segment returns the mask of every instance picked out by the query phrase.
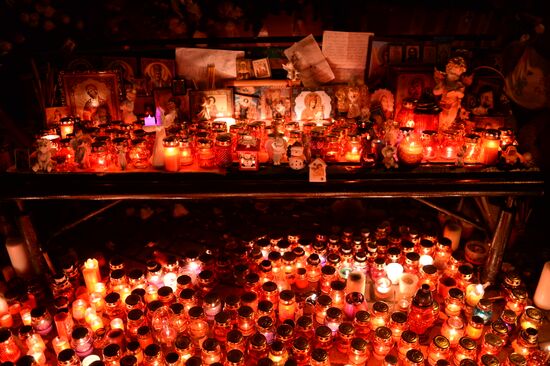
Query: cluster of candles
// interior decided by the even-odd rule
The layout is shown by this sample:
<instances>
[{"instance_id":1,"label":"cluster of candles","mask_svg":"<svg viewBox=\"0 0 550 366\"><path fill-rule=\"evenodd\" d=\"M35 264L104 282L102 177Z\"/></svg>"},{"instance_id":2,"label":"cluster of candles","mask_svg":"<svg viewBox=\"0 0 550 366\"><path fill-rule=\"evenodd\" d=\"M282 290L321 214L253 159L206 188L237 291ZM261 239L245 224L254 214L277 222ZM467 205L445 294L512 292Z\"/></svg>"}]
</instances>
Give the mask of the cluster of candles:
<instances>
[{"instance_id":1,"label":"cluster of candles","mask_svg":"<svg viewBox=\"0 0 550 366\"><path fill-rule=\"evenodd\" d=\"M153 167L170 171L180 171L192 166L202 169L226 168L237 162L241 170L257 170L259 165L274 161L274 143L282 143L285 148L296 143L303 144L306 159L320 157L328 163L344 162L359 163L369 167L374 166L383 159L382 150L386 144L397 144L399 161L405 165L415 165L424 162L455 162L458 156L462 156L465 164L496 165L500 152L510 145L517 144L512 130L507 128L496 130L475 129L466 134L464 129L441 131L415 129L412 121L401 128L399 122L387 121L384 126L374 126L369 122L350 120L344 118L309 122L277 120L238 121L233 118L221 117L193 124L174 125L166 129L166 138L158 142L156 128L142 122L126 125L117 121L95 126L89 122L67 117L62 120L57 129L50 129L39 135L38 139L46 139L51 143L52 155L57 163L56 171L74 171L78 169L90 169L96 171L111 171L124 170L128 167L142 169ZM83 135L89 137L89 159L84 162L75 160L79 147L85 139ZM150 158L155 154L161 154L155 159ZM283 153L282 160L287 158Z\"/></svg>"},{"instance_id":2,"label":"cluster of candles","mask_svg":"<svg viewBox=\"0 0 550 366\"><path fill-rule=\"evenodd\" d=\"M88 258L80 268L70 264L52 278L51 286L54 302L46 307L31 295L20 301L0 301L0 361L7 365L22 359L34 360L35 364L82 365L325 365L335 364L364 365L372 358L386 365L499 365L546 365L548 354L539 348L537 336L543 322L543 312L530 303L520 277L513 272L505 273L502 285L495 293L505 306L497 306L496 300L485 293L487 285L474 281L475 267L454 250L452 240L401 227L393 230L387 222L372 231L365 229L356 236L352 230L345 230L339 235L317 235L309 241L299 235L268 235L239 242L232 241L219 248L201 252L190 251L182 258L167 256L147 262L146 269L128 268L122 258L114 257L100 270L100 261Z\"/></svg>"}]
</instances>

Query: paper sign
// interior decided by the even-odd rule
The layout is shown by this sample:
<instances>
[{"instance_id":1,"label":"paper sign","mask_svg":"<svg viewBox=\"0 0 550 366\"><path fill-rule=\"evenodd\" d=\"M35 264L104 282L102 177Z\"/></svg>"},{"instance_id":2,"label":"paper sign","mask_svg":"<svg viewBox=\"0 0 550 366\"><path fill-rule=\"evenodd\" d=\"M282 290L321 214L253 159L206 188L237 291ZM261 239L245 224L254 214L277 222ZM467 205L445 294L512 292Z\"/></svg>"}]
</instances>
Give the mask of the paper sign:
<instances>
[{"instance_id":1,"label":"paper sign","mask_svg":"<svg viewBox=\"0 0 550 366\"><path fill-rule=\"evenodd\" d=\"M312 35L310 35L296 43L284 51L285 56L291 61L296 69L299 73L299 77L305 87L310 88L316 87L324 83L328 83L334 79L334 74L319 46Z\"/></svg>"},{"instance_id":2,"label":"paper sign","mask_svg":"<svg viewBox=\"0 0 550 366\"><path fill-rule=\"evenodd\" d=\"M327 165L322 159L318 158L309 164L309 181L312 182L325 182L327 181L326 172L326 167Z\"/></svg>"},{"instance_id":3,"label":"paper sign","mask_svg":"<svg viewBox=\"0 0 550 366\"><path fill-rule=\"evenodd\" d=\"M194 48L176 48L176 63L177 75L191 81L191 85L195 85L200 89L206 89L208 78L208 65L214 65L215 69L215 80L219 81L236 78L236 58L244 58L244 51L234 51ZM212 87L210 84L208 87Z\"/></svg>"},{"instance_id":4,"label":"paper sign","mask_svg":"<svg viewBox=\"0 0 550 366\"><path fill-rule=\"evenodd\" d=\"M335 75L335 82L347 82L354 77L364 81L366 63L367 65L369 42L374 33L356 32L347 32L325 31L323 33L322 50L332 69Z\"/></svg>"}]
</instances>

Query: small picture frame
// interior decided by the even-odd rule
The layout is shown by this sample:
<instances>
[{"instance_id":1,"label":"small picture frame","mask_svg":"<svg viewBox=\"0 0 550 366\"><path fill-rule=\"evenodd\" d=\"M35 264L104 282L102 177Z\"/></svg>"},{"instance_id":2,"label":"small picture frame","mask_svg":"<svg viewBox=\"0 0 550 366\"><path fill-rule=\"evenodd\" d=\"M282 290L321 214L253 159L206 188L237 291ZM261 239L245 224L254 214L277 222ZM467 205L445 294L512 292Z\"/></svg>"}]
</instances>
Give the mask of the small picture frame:
<instances>
[{"instance_id":1,"label":"small picture frame","mask_svg":"<svg viewBox=\"0 0 550 366\"><path fill-rule=\"evenodd\" d=\"M111 120L118 120L120 117L119 100L121 96L121 92L118 72L112 71L90 71L88 72L60 72L59 79L63 92L62 99L65 105L68 106L72 115L77 116L84 120L101 123Z\"/></svg>"},{"instance_id":2,"label":"small picture frame","mask_svg":"<svg viewBox=\"0 0 550 366\"><path fill-rule=\"evenodd\" d=\"M420 61L420 45L406 45L405 48L405 62L408 63L419 63Z\"/></svg>"},{"instance_id":3,"label":"small picture frame","mask_svg":"<svg viewBox=\"0 0 550 366\"><path fill-rule=\"evenodd\" d=\"M238 58L236 61L237 68L236 73L236 80L247 80L253 77L254 76L254 72L252 66L252 60L243 58Z\"/></svg>"},{"instance_id":4,"label":"small picture frame","mask_svg":"<svg viewBox=\"0 0 550 366\"><path fill-rule=\"evenodd\" d=\"M145 81L148 94L152 93L153 89L160 88L171 87L175 74L175 61L171 59L143 58L141 60L141 73Z\"/></svg>"},{"instance_id":5,"label":"small picture frame","mask_svg":"<svg viewBox=\"0 0 550 366\"><path fill-rule=\"evenodd\" d=\"M433 65L436 63L437 57L436 59L437 51L436 46L434 45L425 45L423 46L422 59L422 63L425 64Z\"/></svg>"},{"instance_id":6,"label":"small picture frame","mask_svg":"<svg viewBox=\"0 0 550 366\"><path fill-rule=\"evenodd\" d=\"M137 59L132 57L108 57L106 56L102 58L102 63L105 70L118 71L124 91L127 88L133 88L134 80L136 76L137 68Z\"/></svg>"},{"instance_id":7,"label":"small picture frame","mask_svg":"<svg viewBox=\"0 0 550 366\"><path fill-rule=\"evenodd\" d=\"M314 121L320 126L324 120L331 118L334 114L334 110L333 105L335 97L334 87L324 87L315 89L303 88L293 88L292 91L293 96L292 103L294 114L294 119L303 122Z\"/></svg>"},{"instance_id":8,"label":"small picture frame","mask_svg":"<svg viewBox=\"0 0 550 366\"><path fill-rule=\"evenodd\" d=\"M393 67L391 71L394 78L393 82L395 93L395 105L394 109L396 117L402 106L404 99L410 99L419 100L424 95L432 95L435 84L433 73L433 68L421 66L402 66L400 67Z\"/></svg>"},{"instance_id":9,"label":"small picture frame","mask_svg":"<svg viewBox=\"0 0 550 366\"><path fill-rule=\"evenodd\" d=\"M67 106L58 106L56 107L51 107L45 108L45 113L46 127L49 128L56 127L59 123L61 119L65 117L70 115L70 108Z\"/></svg>"},{"instance_id":10,"label":"small picture frame","mask_svg":"<svg viewBox=\"0 0 550 366\"><path fill-rule=\"evenodd\" d=\"M177 122L183 122L183 116L188 114L184 112L188 111L187 104L188 99L184 96L178 96L174 95L171 88L156 88L154 92L155 114L158 122L162 120L162 115L169 113L170 109L169 102L172 101L174 102L176 107L175 114L175 119L170 123L173 123L177 118ZM170 117L174 119L174 116Z\"/></svg>"},{"instance_id":11,"label":"small picture frame","mask_svg":"<svg viewBox=\"0 0 550 366\"><path fill-rule=\"evenodd\" d=\"M182 96L187 94L187 89L186 80L182 78L174 78L172 82L172 94L176 96Z\"/></svg>"},{"instance_id":12,"label":"small picture frame","mask_svg":"<svg viewBox=\"0 0 550 366\"><path fill-rule=\"evenodd\" d=\"M232 89L213 89L215 90L197 91L189 91L190 117L194 120L209 120L218 117L233 117L234 111L234 102Z\"/></svg>"},{"instance_id":13,"label":"small picture frame","mask_svg":"<svg viewBox=\"0 0 550 366\"><path fill-rule=\"evenodd\" d=\"M262 59L253 60L252 63L252 68L253 66L254 76L257 78L267 78L271 77L271 70L268 58L264 58Z\"/></svg>"},{"instance_id":14,"label":"small picture frame","mask_svg":"<svg viewBox=\"0 0 550 366\"><path fill-rule=\"evenodd\" d=\"M292 118L291 94L291 88L286 80L249 80L233 81L225 84L234 88L235 112L235 118L252 120L257 119L266 120L264 119L282 118L289 122Z\"/></svg>"},{"instance_id":15,"label":"small picture frame","mask_svg":"<svg viewBox=\"0 0 550 366\"><path fill-rule=\"evenodd\" d=\"M389 64L401 64L403 61L403 45L399 44L390 44L389 47L388 56L388 60Z\"/></svg>"}]
</instances>

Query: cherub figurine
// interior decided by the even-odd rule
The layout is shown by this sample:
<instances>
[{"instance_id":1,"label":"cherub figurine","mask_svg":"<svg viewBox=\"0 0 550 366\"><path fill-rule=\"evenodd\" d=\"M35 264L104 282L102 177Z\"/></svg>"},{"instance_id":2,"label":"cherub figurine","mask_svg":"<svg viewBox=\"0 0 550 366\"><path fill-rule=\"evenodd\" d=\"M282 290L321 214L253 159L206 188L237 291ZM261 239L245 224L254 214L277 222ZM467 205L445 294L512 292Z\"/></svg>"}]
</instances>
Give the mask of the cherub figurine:
<instances>
[{"instance_id":1,"label":"cherub figurine","mask_svg":"<svg viewBox=\"0 0 550 366\"><path fill-rule=\"evenodd\" d=\"M39 139L37 142L36 158L36 162L31 169L35 172L51 172L53 168L53 162L51 159L51 142L46 139Z\"/></svg>"},{"instance_id":2,"label":"cherub figurine","mask_svg":"<svg viewBox=\"0 0 550 366\"><path fill-rule=\"evenodd\" d=\"M287 78L291 80L292 81L297 81L299 78L299 73L292 62L288 62L288 63L282 65L284 70L287 71Z\"/></svg>"},{"instance_id":3,"label":"cherub figurine","mask_svg":"<svg viewBox=\"0 0 550 366\"><path fill-rule=\"evenodd\" d=\"M439 104L441 111L439 115L439 130L445 130L449 128L456 118L462 99L464 96L465 86L461 80L461 75L466 72L467 67L465 61L462 57L454 57L448 61L445 72L442 72L436 69L434 72L434 77L436 84L433 90L433 94L436 96L441 96Z\"/></svg>"},{"instance_id":4,"label":"cherub figurine","mask_svg":"<svg viewBox=\"0 0 550 366\"><path fill-rule=\"evenodd\" d=\"M276 137L273 143L272 142L273 160L273 164L276 166L280 165L282 159L286 151L286 145L285 140L281 137Z\"/></svg>"},{"instance_id":5,"label":"cherub figurine","mask_svg":"<svg viewBox=\"0 0 550 366\"><path fill-rule=\"evenodd\" d=\"M90 168L90 160L91 146L92 142L90 137L87 135L81 135L77 140L77 146L75 150L75 161L81 169L86 169Z\"/></svg>"}]
</instances>

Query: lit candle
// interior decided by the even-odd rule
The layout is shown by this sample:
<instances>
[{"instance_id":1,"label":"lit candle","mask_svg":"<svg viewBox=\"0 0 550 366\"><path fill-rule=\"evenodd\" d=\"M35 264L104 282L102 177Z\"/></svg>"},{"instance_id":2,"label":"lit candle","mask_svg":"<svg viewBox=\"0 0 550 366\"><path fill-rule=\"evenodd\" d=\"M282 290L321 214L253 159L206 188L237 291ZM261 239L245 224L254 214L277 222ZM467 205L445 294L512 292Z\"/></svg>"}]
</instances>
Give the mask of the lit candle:
<instances>
[{"instance_id":1,"label":"lit candle","mask_svg":"<svg viewBox=\"0 0 550 366\"><path fill-rule=\"evenodd\" d=\"M409 298L413 296L416 292L418 288L419 278L417 275L410 273L403 273L399 280L399 293L402 298Z\"/></svg>"},{"instance_id":2,"label":"lit candle","mask_svg":"<svg viewBox=\"0 0 550 366\"><path fill-rule=\"evenodd\" d=\"M157 287L154 285L149 285L148 287L147 285L145 297L144 299L146 303L149 303L153 301L158 299Z\"/></svg>"},{"instance_id":3,"label":"lit candle","mask_svg":"<svg viewBox=\"0 0 550 366\"><path fill-rule=\"evenodd\" d=\"M39 334L35 333L30 335L29 336L26 340L26 343L29 350L35 352L43 352L46 348L46 346L42 338Z\"/></svg>"},{"instance_id":4,"label":"lit candle","mask_svg":"<svg viewBox=\"0 0 550 366\"><path fill-rule=\"evenodd\" d=\"M61 139L63 139L67 138L67 135L72 134L74 130L74 124L72 120L68 118L63 118L65 119L62 119L59 125L61 134Z\"/></svg>"},{"instance_id":5,"label":"lit candle","mask_svg":"<svg viewBox=\"0 0 550 366\"><path fill-rule=\"evenodd\" d=\"M94 309L90 307L88 307L85 312L85 314L84 318L87 323L90 324L91 320L95 317L97 317L97 315Z\"/></svg>"},{"instance_id":6,"label":"lit candle","mask_svg":"<svg viewBox=\"0 0 550 366\"><path fill-rule=\"evenodd\" d=\"M44 352L33 352L29 351L29 355L32 356L37 365L46 365L47 360L45 355Z\"/></svg>"},{"instance_id":7,"label":"lit candle","mask_svg":"<svg viewBox=\"0 0 550 366\"><path fill-rule=\"evenodd\" d=\"M351 272L348 276L346 287L346 293L350 293L357 292L363 294L365 293L366 285L366 278L363 272L355 271Z\"/></svg>"},{"instance_id":8,"label":"lit candle","mask_svg":"<svg viewBox=\"0 0 550 366\"><path fill-rule=\"evenodd\" d=\"M31 313L31 309L26 307L22 307L24 308L21 308L20 313L21 318L24 325L31 325L32 321Z\"/></svg>"},{"instance_id":9,"label":"lit candle","mask_svg":"<svg viewBox=\"0 0 550 366\"><path fill-rule=\"evenodd\" d=\"M484 296L484 286L480 284L471 284L467 286L466 291L466 303L470 306L475 307L483 296Z\"/></svg>"},{"instance_id":10,"label":"lit candle","mask_svg":"<svg viewBox=\"0 0 550 366\"><path fill-rule=\"evenodd\" d=\"M95 332L104 327L104 325L101 317L94 315L90 320L88 324L89 324L93 332Z\"/></svg>"},{"instance_id":11,"label":"lit candle","mask_svg":"<svg viewBox=\"0 0 550 366\"><path fill-rule=\"evenodd\" d=\"M144 125L147 126L155 126L156 124L156 118L153 116L149 115L144 118Z\"/></svg>"},{"instance_id":12,"label":"lit candle","mask_svg":"<svg viewBox=\"0 0 550 366\"><path fill-rule=\"evenodd\" d=\"M550 261L544 264L534 296L533 300L536 306L541 309L546 310L550 310Z\"/></svg>"},{"instance_id":13,"label":"lit candle","mask_svg":"<svg viewBox=\"0 0 550 366\"><path fill-rule=\"evenodd\" d=\"M0 325L1 327L10 328L13 326L13 318L11 314L9 313L5 313L0 316Z\"/></svg>"},{"instance_id":14,"label":"lit candle","mask_svg":"<svg viewBox=\"0 0 550 366\"><path fill-rule=\"evenodd\" d=\"M236 122L235 118L227 117L218 117L214 119L213 124L216 122L225 122L226 130L231 126L236 124Z\"/></svg>"},{"instance_id":15,"label":"lit candle","mask_svg":"<svg viewBox=\"0 0 550 366\"><path fill-rule=\"evenodd\" d=\"M382 277L378 279L377 279L374 286L375 290L375 294L376 298L380 300L385 299L390 299L392 296L392 284L391 282L388 278Z\"/></svg>"},{"instance_id":16,"label":"lit candle","mask_svg":"<svg viewBox=\"0 0 550 366\"><path fill-rule=\"evenodd\" d=\"M482 164L489 165L493 165L497 162L500 145L500 140L498 136L492 134L491 130L487 130L486 134L483 139L482 146L481 156L480 160ZM495 132L498 133L498 131Z\"/></svg>"},{"instance_id":17,"label":"lit candle","mask_svg":"<svg viewBox=\"0 0 550 366\"><path fill-rule=\"evenodd\" d=\"M73 318L77 321L81 321L85 319L85 314L87 307L87 302L83 299L78 299L73 302L72 307L72 312Z\"/></svg>"},{"instance_id":18,"label":"lit candle","mask_svg":"<svg viewBox=\"0 0 550 366\"><path fill-rule=\"evenodd\" d=\"M107 293L107 289L105 283L101 282L97 282L95 285L95 290L94 292L99 294L103 297L105 297Z\"/></svg>"},{"instance_id":19,"label":"lit candle","mask_svg":"<svg viewBox=\"0 0 550 366\"><path fill-rule=\"evenodd\" d=\"M451 221L446 224L444 228L443 237L445 237L451 240L451 245L452 251L458 250L457 249L460 243L460 240L462 231L462 227L458 224L454 222Z\"/></svg>"},{"instance_id":20,"label":"lit candle","mask_svg":"<svg viewBox=\"0 0 550 366\"><path fill-rule=\"evenodd\" d=\"M412 165L410 166L418 165L422 161L423 157L424 146L418 141L410 136L407 136L399 145L398 150L398 154L399 162L405 165Z\"/></svg>"},{"instance_id":21,"label":"lit candle","mask_svg":"<svg viewBox=\"0 0 550 366\"><path fill-rule=\"evenodd\" d=\"M1 294L0 297L0 314L4 314L8 312L9 311L9 307L7 302L3 296Z\"/></svg>"},{"instance_id":22,"label":"lit candle","mask_svg":"<svg viewBox=\"0 0 550 366\"><path fill-rule=\"evenodd\" d=\"M94 309L96 313L101 313L104 311L105 307L105 303L104 298L100 293L95 292L89 295L90 304Z\"/></svg>"},{"instance_id":23,"label":"lit candle","mask_svg":"<svg viewBox=\"0 0 550 366\"><path fill-rule=\"evenodd\" d=\"M456 316L450 316L447 320L443 325L441 329L441 335L445 336L449 341L451 347L455 347L458 343L460 339L464 334L464 324L460 317Z\"/></svg>"},{"instance_id":24,"label":"lit candle","mask_svg":"<svg viewBox=\"0 0 550 366\"><path fill-rule=\"evenodd\" d=\"M178 275L176 273L172 272L169 272L164 275L163 280L165 286L171 287L174 292L176 292L177 288L177 279Z\"/></svg>"},{"instance_id":25,"label":"lit candle","mask_svg":"<svg viewBox=\"0 0 550 366\"><path fill-rule=\"evenodd\" d=\"M68 338L56 336L52 341L52 346L57 356L62 350L66 349L70 349L70 345L67 339Z\"/></svg>"},{"instance_id":26,"label":"lit candle","mask_svg":"<svg viewBox=\"0 0 550 366\"><path fill-rule=\"evenodd\" d=\"M90 258L84 263L84 267L82 271L84 280L89 293L95 292L95 285L102 280L101 279L99 269L99 265L97 259Z\"/></svg>"},{"instance_id":27,"label":"lit candle","mask_svg":"<svg viewBox=\"0 0 550 366\"><path fill-rule=\"evenodd\" d=\"M124 322L122 319L118 318L115 318L111 320L110 325L111 329L119 329L124 330Z\"/></svg>"},{"instance_id":28,"label":"lit candle","mask_svg":"<svg viewBox=\"0 0 550 366\"><path fill-rule=\"evenodd\" d=\"M403 267L401 264L397 263L390 263L386 265L386 272L387 276L391 282L395 285L399 283L399 279L400 279L403 273Z\"/></svg>"},{"instance_id":29,"label":"lit candle","mask_svg":"<svg viewBox=\"0 0 550 366\"><path fill-rule=\"evenodd\" d=\"M164 154L164 166L166 171L175 172L179 171L179 162L180 158L179 143L174 137L168 137L163 140Z\"/></svg>"},{"instance_id":30,"label":"lit candle","mask_svg":"<svg viewBox=\"0 0 550 366\"><path fill-rule=\"evenodd\" d=\"M18 276L22 277L26 277L32 274L32 268L30 259L23 240L22 238L18 238L8 237L5 244L10 260L11 264L15 271Z\"/></svg>"},{"instance_id":31,"label":"lit candle","mask_svg":"<svg viewBox=\"0 0 550 366\"><path fill-rule=\"evenodd\" d=\"M419 266L422 267L430 265L432 265L434 261L433 257L429 255L421 255L419 259Z\"/></svg>"},{"instance_id":32,"label":"lit candle","mask_svg":"<svg viewBox=\"0 0 550 366\"><path fill-rule=\"evenodd\" d=\"M68 340L74 324L73 318L68 312L60 311L54 315L54 322L59 336Z\"/></svg>"}]
</instances>

